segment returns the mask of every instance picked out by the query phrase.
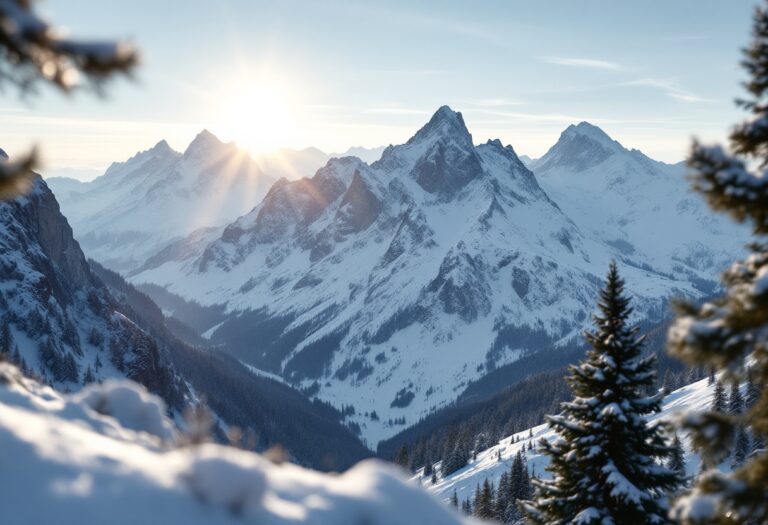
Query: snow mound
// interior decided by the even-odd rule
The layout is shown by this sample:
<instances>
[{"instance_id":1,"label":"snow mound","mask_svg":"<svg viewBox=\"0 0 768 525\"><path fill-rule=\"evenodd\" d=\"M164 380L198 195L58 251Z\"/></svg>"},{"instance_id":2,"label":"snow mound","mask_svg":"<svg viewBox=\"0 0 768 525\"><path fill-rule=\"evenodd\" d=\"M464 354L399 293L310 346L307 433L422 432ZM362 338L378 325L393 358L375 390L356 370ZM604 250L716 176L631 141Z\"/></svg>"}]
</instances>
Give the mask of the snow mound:
<instances>
[{"instance_id":1,"label":"snow mound","mask_svg":"<svg viewBox=\"0 0 768 525\"><path fill-rule=\"evenodd\" d=\"M13 366L0 362L0 496L3 521L17 525L147 524L215 525L253 523L261 525L307 524L312 525L394 525L427 524L458 525L469 521L406 478L395 467L376 461L364 461L343 474L328 475L289 464L275 464L254 453L213 444L172 449L158 444L147 432L168 435L162 404L138 386L125 382L108 383L68 397L22 376Z\"/></svg>"},{"instance_id":2,"label":"snow mound","mask_svg":"<svg viewBox=\"0 0 768 525\"><path fill-rule=\"evenodd\" d=\"M258 456L233 449L228 449L213 445L204 445L197 450L188 472L183 475L183 479L200 501L227 509L233 514L238 514L258 512L262 507L262 502L266 488L265 461Z\"/></svg>"},{"instance_id":3,"label":"snow mound","mask_svg":"<svg viewBox=\"0 0 768 525\"><path fill-rule=\"evenodd\" d=\"M175 436L174 427L171 421L166 416L166 407L162 399L150 393L143 387L130 381L113 379L100 384L89 385L72 398L75 402L84 404L99 414L113 417L125 428L136 431L149 433L160 438L165 441L172 441Z\"/></svg>"}]
</instances>

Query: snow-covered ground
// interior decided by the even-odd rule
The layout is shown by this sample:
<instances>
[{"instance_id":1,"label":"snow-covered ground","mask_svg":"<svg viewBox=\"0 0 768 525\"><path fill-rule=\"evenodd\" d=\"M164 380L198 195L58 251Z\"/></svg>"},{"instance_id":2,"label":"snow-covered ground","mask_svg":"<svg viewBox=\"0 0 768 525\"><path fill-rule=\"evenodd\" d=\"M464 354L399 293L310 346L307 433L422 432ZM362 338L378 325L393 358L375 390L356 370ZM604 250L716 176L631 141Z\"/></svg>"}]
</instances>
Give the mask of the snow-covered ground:
<instances>
[{"instance_id":1,"label":"snow-covered ground","mask_svg":"<svg viewBox=\"0 0 768 525\"><path fill-rule=\"evenodd\" d=\"M344 525L451 524L467 523L459 514L401 475L394 467L377 461L364 461L341 475L327 475L287 464L277 465L257 454L213 444L180 448L173 425L165 416L164 403L134 383L112 381L93 385L70 397L22 377L11 364L0 364L0 522L17 525L66 524L203 524L256 523L263 525L304 523Z\"/></svg>"},{"instance_id":2,"label":"snow-covered ground","mask_svg":"<svg viewBox=\"0 0 768 525\"><path fill-rule=\"evenodd\" d=\"M497 482L503 472L509 472L513 460L518 451L524 451L529 469L545 478L550 476L545 470L549 462L548 457L541 454L536 446L540 439L551 439L555 434L545 423L507 437L503 439L496 445L478 454L477 459L470 461L468 466L444 478L440 477L434 486L429 479L423 479L420 473L414 478L445 501L449 500L455 490L460 501L472 497L478 484L482 484L486 478ZM708 385L708 380L704 379L674 391L664 399L662 411L651 418L652 422L659 419L671 421L679 414L690 411L705 410L710 408L714 387ZM681 433L679 436L685 449L686 472L689 476L697 473L700 468L700 457L691 450L690 439ZM534 450L526 450L532 440L534 444ZM501 461L496 457L501 452Z\"/></svg>"}]
</instances>

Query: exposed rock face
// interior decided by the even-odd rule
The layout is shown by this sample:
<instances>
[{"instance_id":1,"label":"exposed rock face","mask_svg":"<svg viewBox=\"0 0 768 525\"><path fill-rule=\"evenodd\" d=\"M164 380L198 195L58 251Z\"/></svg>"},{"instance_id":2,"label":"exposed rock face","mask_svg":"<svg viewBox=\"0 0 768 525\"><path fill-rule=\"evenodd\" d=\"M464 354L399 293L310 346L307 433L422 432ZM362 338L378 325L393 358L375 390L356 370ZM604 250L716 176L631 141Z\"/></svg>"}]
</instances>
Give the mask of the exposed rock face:
<instances>
[{"instance_id":1,"label":"exposed rock face","mask_svg":"<svg viewBox=\"0 0 768 525\"><path fill-rule=\"evenodd\" d=\"M185 389L165 357L161 355L156 342L120 313L117 303L99 279L94 276L65 218L61 215L57 201L42 179L38 178L29 194L0 204L0 303L2 328L8 335L6 351L29 372L39 375L59 388L71 388L83 382L90 382L114 376L128 377L140 382L165 398L172 407L180 409Z\"/></svg>"}]
</instances>

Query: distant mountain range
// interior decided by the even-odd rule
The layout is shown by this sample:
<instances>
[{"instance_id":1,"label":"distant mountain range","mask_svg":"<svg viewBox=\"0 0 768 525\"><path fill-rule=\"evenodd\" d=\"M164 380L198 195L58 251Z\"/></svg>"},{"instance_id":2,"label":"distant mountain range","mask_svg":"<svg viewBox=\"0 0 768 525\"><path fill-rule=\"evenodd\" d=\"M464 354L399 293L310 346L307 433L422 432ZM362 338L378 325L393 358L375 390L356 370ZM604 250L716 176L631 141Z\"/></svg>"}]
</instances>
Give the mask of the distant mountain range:
<instances>
[{"instance_id":1,"label":"distant mountain range","mask_svg":"<svg viewBox=\"0 0 768 525\"><path fill-rule=\"evenodd\" d=\"M49 177L47 182L59 199L63 210L76 232L79 240L88 254L109 267L125 273L136 269L161 250L193 233L199 238L212 232L251 210L275 181L282 178L293 180L311 176L333 156L314 148L298 150L285 149L252 158L233 143L224 143L205 129L192 142L183 153L176 152L163 140L148 150L138 153L126 161L112 164L104 174L88 182L65 176ZM369 160L379 156L383 148L351 148L350 152Z\"/></svg>"},{"instance_id":2,"label":"distant mountain range","mask_svg":"<svg viewBox=\"0 0 768 525\"><path fill-rule=\"evenodd\" d=\"M688 192L682 166L659 163L634 150L628 150L588 123L570 126L545 156L525 165L512 148L496 140L475 146L460 114L444 106L406 144L387 147L371 165L355 157L332 158L310 178L277 180L251 210L225 225L210 223L187 238L177 238L149 258L133 257L130 281L161 291L164 297L218 312L205 335L241 360L280 376L335 405L354 405L347 420L359 425L371 445L455 399L469 383L530 353L575 344L593 309L596 292L610 259L617 259L632 291L639 319L661 320L671 296L699 297L713 291L718 273L747 239L747 232L707 212L705 203ZM195 216L206 216L205 200L201 196ZM266 182L272 176L259 168L258 174ZM104 252L100 260L109 266L111 256ZM106 243L93 248L97 258Z\"/></svg>"}]
</instances>

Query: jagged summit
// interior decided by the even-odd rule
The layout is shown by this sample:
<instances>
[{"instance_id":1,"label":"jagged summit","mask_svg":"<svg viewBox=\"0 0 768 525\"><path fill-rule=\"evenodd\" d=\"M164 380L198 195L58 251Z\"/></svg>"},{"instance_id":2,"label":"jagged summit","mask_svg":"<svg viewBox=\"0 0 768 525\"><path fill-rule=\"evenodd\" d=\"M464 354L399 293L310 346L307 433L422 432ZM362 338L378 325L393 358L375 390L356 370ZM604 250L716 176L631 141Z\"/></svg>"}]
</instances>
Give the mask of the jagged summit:
<instances>
[{"instance_id":1,"label":"jagged summit","mask_svg":"<svg viewBox=\"0 0 768 525\"><path fill-rule=\"evenodd\" d=\"M177 153L173 149L168 143L165 139L162 139L149 150L155 152L170 152Z\"/></svg>"},{"instance_id":2,"label":"jagged summit","mask_svg":"<svg viewBox=\"0 0 768 525\"><path fill-rule=\"evenodd\" d=\"M431 118L406 144L411 145L435 138L451 138L471 146L472 142L472 137L466 126L461 113L453 111L449 106L443 105L435 112Z\"/></svg>"},{"instance_id":3,"label":"jagged summit","mask_svg":"<svg viewBox=\"0 0 768 525\"><path fill-rule=\"evenodd\" d=\"M556 144L551 147L546 154L534 163L535 171L545 171L557 166L568 166L573 171L580 172L599 164L614 154L626 151L624 147L605 133L601 128L585 121L575 125L571 125L562 132Z\"/></svg>"},{"instance_id":4,"label":"jagged summit","mask_svg":"<svg viewBox=\"0 0 768 525\"><path fill-rule=\"evenodd\" d=\"M213 150L227 145L207 129L203 129L192 141L184 152L184 156L187 157L198 154L206 154Z\"/></svg>"}]
</instances>

